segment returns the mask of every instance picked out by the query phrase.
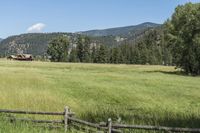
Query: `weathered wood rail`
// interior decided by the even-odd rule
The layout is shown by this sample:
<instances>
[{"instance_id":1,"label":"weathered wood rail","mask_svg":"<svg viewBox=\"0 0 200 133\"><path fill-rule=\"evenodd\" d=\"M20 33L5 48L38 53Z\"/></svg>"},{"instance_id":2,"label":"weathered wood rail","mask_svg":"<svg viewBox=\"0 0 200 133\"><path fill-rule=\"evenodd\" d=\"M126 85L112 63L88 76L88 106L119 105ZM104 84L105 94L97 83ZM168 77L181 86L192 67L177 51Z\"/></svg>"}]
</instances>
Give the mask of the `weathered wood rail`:
<instances>
[{"instance_id":1,"label":"weathered wood rail","mask_svg":"<svg viewBox=\"0 0 200 133\"><path fill-rule=\"evenodd\" d=\"M30 114L45 115L60 115L62 116L66 113L64 112L38 112L30 111L26 111L12 110L0 109L0 113L7 113L22 114ZM69 112L68 115L74 115L74 113L73 112Z\"/></svg>"},{"instance_id":2,"label":"weathered wood rail","mask_svg":"<svg viewBox=\"0 0 200 133\"><path fill-rule=\"evenodd\" d=\"M36 120L24 118L18 118L12 117L8 120L15 121L21 121L37 123L43 123L60 124L64 125L65 132L67 132L69 128L69 126L74 125L72 126L77 126L77 124L78 124L93 128L104 132L111 133L122 133L123 128L124 129L127 129L132 130L130 129L145 130L159 131L176 132L185 132L200 133L200 128L185 128L173 127L155 126L134 125L116 124L112 123L112 121L110 117L107 122L102 124L98 124L85 121L74 117L75 113L70 111L71 110L67 107L65 107L64 110L64 112L40 112L28 111L12 110L0 109L0 113L5 113L12 114L10 113L17 114L21 114L40 115L46 115L61 116L65 117L61 120ZM61 128L63 127L61 126L53 126L51 127Z\"/></svg>"},{"instance_id":3,"label":"weathered wood rail","mask_svg":"<svg viewBox=\"0 0 200 133\"><path fill-rule=\"evenodd\" d=\"M132 125L125 125L116 124L112 125L113 128L117 128L117 129L121 128L128 129L137 129L148 130L163 131L178 132L195 132L200 133L200 129L198 128L194 129L196 128L183 128L171 127L155 126L148 126Z\"/></svg>"}]
</instances>

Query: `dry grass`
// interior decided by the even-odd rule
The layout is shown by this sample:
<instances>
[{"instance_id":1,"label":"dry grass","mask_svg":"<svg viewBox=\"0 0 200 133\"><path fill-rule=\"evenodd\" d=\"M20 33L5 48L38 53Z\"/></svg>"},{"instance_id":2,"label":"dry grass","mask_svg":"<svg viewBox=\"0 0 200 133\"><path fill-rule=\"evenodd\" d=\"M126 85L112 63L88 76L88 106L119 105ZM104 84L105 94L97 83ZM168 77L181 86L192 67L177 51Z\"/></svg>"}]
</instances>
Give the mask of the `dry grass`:
<instances>
[{"instance_id":1,"label":"dry grass","mask_svg":"<svg viewBox=\"0 0 200 133\"><path fill-rule=\"evenodd\" d=\"M121 117L123 122L142 124L149 124L173 126L194 127L199 127L200 123L200 77L185 76L175 71L174 67L161 66L125 65L118 65L82 64L59 63L41 62L18 62L14 61L0 60L0 108L13 109L20 109L42 111L62 111L67 104L72 110L76 112L77 116L90 121L106 121L107 117L111 117L115 120Z\"/></svg>"}]
</instances>

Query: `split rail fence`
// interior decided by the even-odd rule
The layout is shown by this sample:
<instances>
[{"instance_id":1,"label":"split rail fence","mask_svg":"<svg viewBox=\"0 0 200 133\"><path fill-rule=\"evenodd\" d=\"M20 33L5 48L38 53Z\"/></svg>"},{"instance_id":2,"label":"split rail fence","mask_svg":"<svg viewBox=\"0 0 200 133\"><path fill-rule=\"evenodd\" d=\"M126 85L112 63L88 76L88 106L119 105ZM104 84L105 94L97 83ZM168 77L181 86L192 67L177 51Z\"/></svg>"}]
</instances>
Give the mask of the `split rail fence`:
<instances>
[{"instance_id":1,"label":"split rail fence","mask_svg":"<svg viewBox=\"0 0 200 133\"><path fill-rule=\"evenodd\" d=\"M64 129L66 133L69 129L69 126L74 125L72 126L77 126L77 124L93 128L94 129L99 132L100 131L110 133L122 133L123 131L121 130L126 129L132 130L130 129L145 130L159 131L174 132L185 132L200 133L200 128L185 128L171 127L155 126L151 126L133 125L118 124L112 123L112 121L110 117L106 123L103 123L97 124L85 121L74 117L75 113L71 112L69 108L65 106L64 111L65 112L38 112L28 111L10 110L0 109L0 113L17 114L21 114L40 115L46 115L59 116L63 116L63 119L61 120L36 120L24 118L20 118L12 117L9 119L12 121L21 121L37 123L43 123L60 124L64 125ZM57 127L53 127L51 128L55 128Z\"/></svg>"}]
</instances>

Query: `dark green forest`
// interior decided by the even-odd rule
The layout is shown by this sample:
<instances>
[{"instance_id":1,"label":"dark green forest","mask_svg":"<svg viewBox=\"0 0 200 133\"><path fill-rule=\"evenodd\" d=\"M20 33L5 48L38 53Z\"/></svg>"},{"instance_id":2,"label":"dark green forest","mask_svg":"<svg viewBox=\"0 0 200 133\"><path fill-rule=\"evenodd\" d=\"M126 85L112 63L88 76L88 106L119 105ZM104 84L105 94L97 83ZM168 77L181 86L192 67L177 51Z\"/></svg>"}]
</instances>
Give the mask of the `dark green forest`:
<instances>
[{"instance_id":1,"label":"dark green forest","mask_svg":"<svg viewBox=\"0 0 200 133\"><path fill-rule=\"evenodd\" d=\"M66 57L63 57L65 61L74 62L96 63L104 63L125 64L145 64L168 65L172 65L172 55L166 45L164 38L164 32L162 27L156 27L158 28L151 29L144 31L142 37L137 39L133 42L129 41L125 41L121 44L117 45L91 45L91 38L87 36L84 36L80 35L77 39L76 46L72 47L68 47L70 46L70 40L68 39L65 40L67 45L68 45L67 51L70 51L69 52ZM56 51L52 48L54 44L56 48L57 47L53 42L59 38L56 38L51 42L48 48L49 54L52 58L50 59L53 61L59 61L55 59L54 55L50 53L50 51L54 51L60 53L64 53L62 52ZM60 43L60 51L62 51L63 45L59 42L57 43ZM62 37L59 39L63 39L66 37Z\"/></svg>"}]
</instances>

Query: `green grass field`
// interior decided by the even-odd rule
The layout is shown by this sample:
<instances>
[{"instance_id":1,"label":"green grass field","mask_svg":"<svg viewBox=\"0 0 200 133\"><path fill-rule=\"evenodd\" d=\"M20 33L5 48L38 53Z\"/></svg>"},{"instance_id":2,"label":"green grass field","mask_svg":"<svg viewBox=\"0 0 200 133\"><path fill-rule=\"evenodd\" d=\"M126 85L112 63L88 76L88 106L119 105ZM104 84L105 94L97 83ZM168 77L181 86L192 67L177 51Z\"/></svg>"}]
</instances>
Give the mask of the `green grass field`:
<instances>
[{"instance_id":1,"label":"green grass field","mask_svg":"<svg viewBox=\"0 0 200 133\"><path fill-rule=\"evenodd\" d=\"M63 111L64 107L68 106L75 112L77 117L93 122L97 122L106 121L110 116L115 122L118 118L122 118L122 123L169 126L190 127L200 128L200 77L185 76L177 72L174 67L141 65L121 65L79 64L61 63L39 62L23 62L0 60L0 109L13 109L37 111Z\"/></svg>"}]
</instances>

